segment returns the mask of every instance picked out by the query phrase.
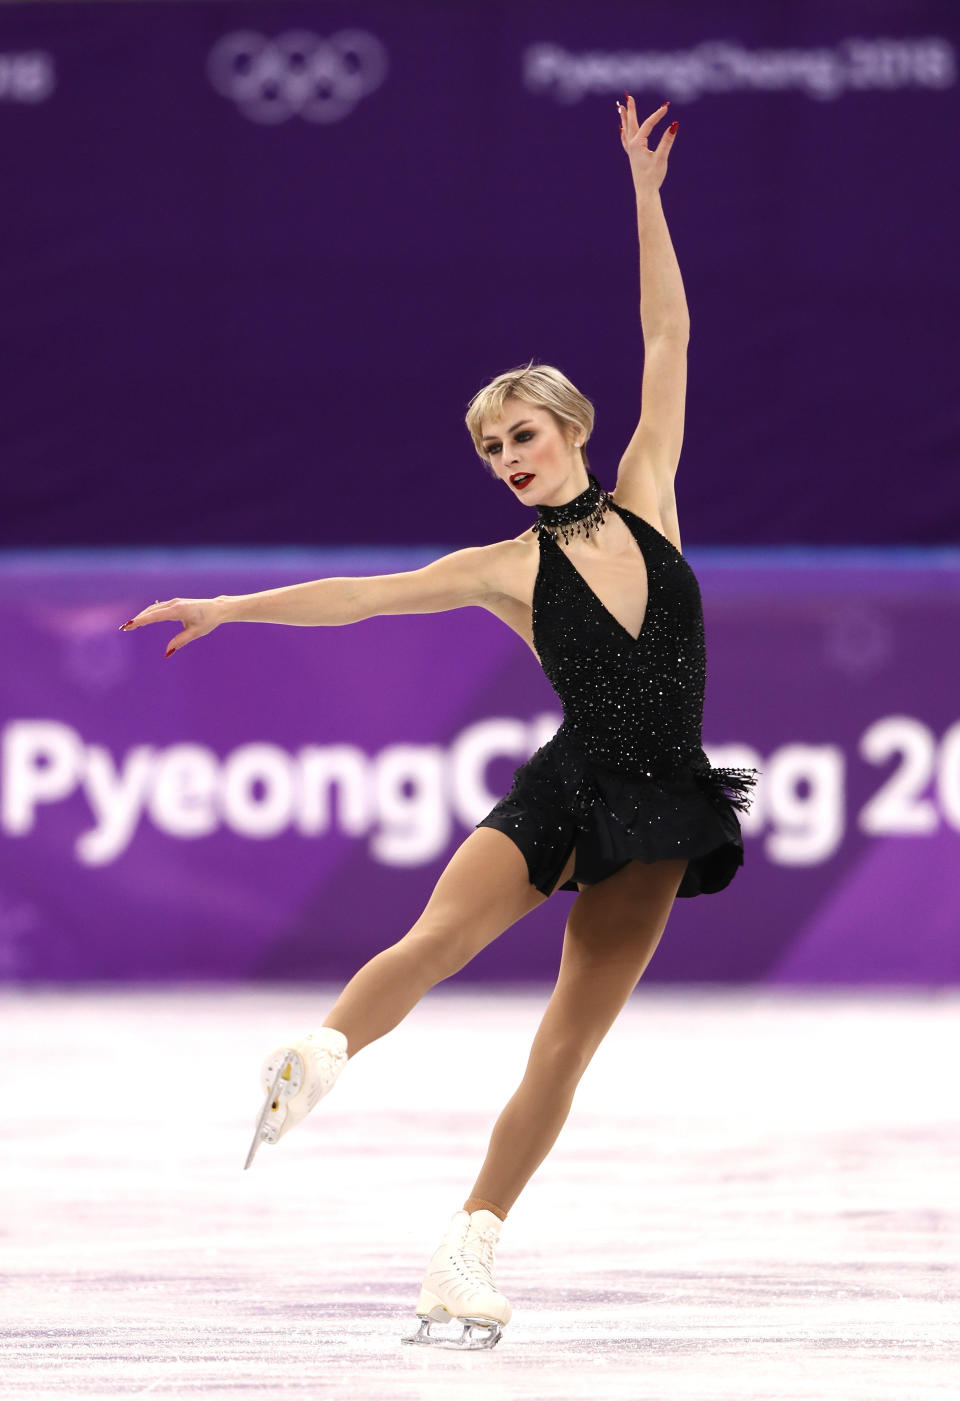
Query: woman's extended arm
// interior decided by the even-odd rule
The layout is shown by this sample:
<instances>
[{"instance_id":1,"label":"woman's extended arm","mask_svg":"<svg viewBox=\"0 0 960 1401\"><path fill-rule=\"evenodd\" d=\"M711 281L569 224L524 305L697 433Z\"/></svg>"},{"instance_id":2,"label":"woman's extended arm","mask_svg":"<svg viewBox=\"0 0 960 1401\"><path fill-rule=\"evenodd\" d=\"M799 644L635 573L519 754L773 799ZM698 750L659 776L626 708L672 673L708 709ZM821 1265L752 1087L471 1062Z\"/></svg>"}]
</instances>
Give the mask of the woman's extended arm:
<instances>
[{"instance_id":1,"label":"woman's extended arm","mask_svg":"<svg viewBox=\"0 0 960 1401\"><path fill-rule=\"evenodd\" d=\"M148 606L120 628L129 631L149 623L179 621L183 629L169 644L166 656L212 631L223 622L252 621L305 626L339 626L384 614L434 612L483 603L499 590L499 572L510 541L487 546L471 547L453 552L415 571L371 576L335 576L240 596L219 596L213 599L175 599Z\"/></svg>"},{"instance_id":2,"label":"woman's extended arm","mask_svg":"<svg viewBox=\"0 0 960 1401\"><path fill-rule=\"evenodd\" d=\"M337 576L240 596L221 596L222 621L259 621L304 626L339 626L386 614L442 611L481 602L488 594L491 552L495 547L486 546L458 550L414 571L370 576Z\"/></svg>"}]
</instances>

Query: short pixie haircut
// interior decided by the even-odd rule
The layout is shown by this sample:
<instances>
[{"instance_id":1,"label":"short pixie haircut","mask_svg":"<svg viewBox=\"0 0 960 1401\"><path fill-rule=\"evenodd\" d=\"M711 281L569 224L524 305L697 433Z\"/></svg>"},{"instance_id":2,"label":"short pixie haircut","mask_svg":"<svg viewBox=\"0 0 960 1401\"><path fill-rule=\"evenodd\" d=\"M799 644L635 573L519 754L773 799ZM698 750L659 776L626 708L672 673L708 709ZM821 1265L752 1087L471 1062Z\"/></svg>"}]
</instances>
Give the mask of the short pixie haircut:
<instances>
[{"instance_id":1,"label":"short pixie haircut","mask_svg":"<svg viewBox=\"0 0 960 1401\"><path fill-rule=\"evenodd\" d=\"M478 455L494 476L493 470L482 442L482 419L501 417L506 398L515 397L548 411L562 430L572 425L584 448L593 428L595 413L593 405L560 370L551 365L536 364L531 360L527 365L514 368L499 375L479 391L470 402L465 422ZM581 448L584 465L589 471L589 462L586 452Z\"/></svg>"}]
</instances>

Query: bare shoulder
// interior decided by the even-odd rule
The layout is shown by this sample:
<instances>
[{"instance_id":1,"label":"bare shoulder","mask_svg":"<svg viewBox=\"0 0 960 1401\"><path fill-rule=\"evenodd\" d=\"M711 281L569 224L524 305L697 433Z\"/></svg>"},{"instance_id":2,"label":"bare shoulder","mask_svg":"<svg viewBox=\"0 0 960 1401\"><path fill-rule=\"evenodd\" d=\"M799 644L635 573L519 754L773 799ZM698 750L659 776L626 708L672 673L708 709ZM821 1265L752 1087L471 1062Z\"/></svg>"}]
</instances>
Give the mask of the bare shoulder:
<instances>
[{"instance_id":1,"label":"bare shoulder","mask_svg":"<svg viewBox=\"0 0 960 1401\"><path fill-rule=\"evenodd\" d=\"M488 547L488 577L496 593L509 598L515 598L532 606L533 587L539 564L539 546L536 535L532 529L515 538L498 542Z\"/></svg>"},{"instance_id":2,"label":"bare shoulder","mask_svg":"<svg viewBox=\"0 0 960 1401\"><path fill-rule=\"evenodd\" d=\"M539 542L533 530L529 529L519 536L485 547L487 564L486 574L489 590L482 603L483 607L503 622L521 637L536 655L532 632L532 609L533 595L539 564Z\"/></svg>"}]
</instances>

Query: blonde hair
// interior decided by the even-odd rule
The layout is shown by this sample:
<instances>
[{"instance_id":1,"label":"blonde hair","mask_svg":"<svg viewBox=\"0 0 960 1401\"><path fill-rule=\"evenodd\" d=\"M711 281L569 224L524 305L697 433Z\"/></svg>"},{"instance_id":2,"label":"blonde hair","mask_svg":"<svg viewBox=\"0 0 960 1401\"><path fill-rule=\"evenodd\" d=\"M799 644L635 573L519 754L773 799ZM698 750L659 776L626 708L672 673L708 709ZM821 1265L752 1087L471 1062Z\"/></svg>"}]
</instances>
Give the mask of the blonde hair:
<instances>
[{"instance_id":1,"label":"blonde hair","mask_svg":"<svg viewBox=\"0 0 960 1401\"><path fill-rule=\"evenodd\" d=\"M480 390L469 403L465 421L476 451L490 472L495 476L482 441L482 420L487 417L498 418L502 413L506 398L516 397L548 411L563 431L569 424L575 428L585 466L589 471L589 462L584 448L593 428L595 412L592 404L559 369L550 365L536 364L531 360L527 365L514 368L499 375Z\"/></svg>"}]
</instances>

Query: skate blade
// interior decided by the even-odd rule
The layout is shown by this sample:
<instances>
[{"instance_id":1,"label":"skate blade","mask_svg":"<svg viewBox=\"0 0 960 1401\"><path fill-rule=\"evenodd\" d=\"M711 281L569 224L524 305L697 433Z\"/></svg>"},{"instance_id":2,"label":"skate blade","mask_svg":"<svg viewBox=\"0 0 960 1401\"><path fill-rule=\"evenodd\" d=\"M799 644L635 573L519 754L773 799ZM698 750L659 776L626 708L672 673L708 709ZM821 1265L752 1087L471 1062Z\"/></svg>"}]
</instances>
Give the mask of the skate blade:
<instances>
[{"instance_id":1,"label":"skate blade","mask_svg":"<svg viewBox=\"0 0 960 1401\"><path fill-rule=\"evenodd\" d=\"M463 1317L451 1318L449 1322L441 1322L419 1314L419 1328L417 1333L400 1339L405 1344L418 1344L443 1347L450 1349L465 1350L489 1349L495 1346L502 1336L502 1326L499 1321L476 1317Z\"/></svg>"},{"instance_id":2,"label":"skate blade","mask_svg":"<svg viewBox=\"0 0 960 1401\"><path fill-rule=\"evenodd\" d=\"M287 1069L294 1061L295 1053L291 1052L284 1057L270 1087L267 1092L263 1107L257 1122L252 1142L244 1166L244 1170L249 1169L260 1143L269 1139L269 1134L264 1132L266 1121L272 1109L276 1106L278 1089Z\"/></svg>"}]
</instances>

